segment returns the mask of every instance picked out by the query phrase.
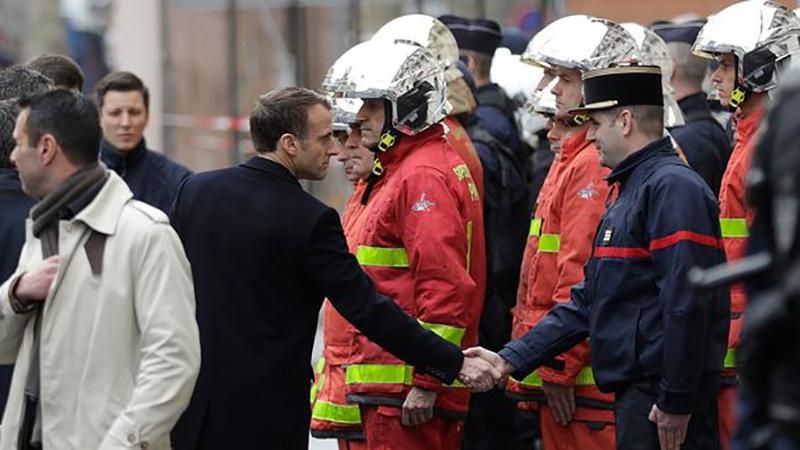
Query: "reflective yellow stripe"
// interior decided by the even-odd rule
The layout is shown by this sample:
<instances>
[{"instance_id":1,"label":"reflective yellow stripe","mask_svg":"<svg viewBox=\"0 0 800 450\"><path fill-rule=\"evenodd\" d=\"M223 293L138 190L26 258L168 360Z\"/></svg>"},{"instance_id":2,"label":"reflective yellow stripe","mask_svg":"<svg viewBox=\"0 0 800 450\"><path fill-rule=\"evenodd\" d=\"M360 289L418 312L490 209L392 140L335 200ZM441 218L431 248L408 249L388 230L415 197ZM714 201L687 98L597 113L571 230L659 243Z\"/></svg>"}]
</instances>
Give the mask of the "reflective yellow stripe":
<instances>
[{"instance_id":1,"label":"reflective yellow stripe","mask_svg":"<svg viewBox=\"0 0 800 450\"><path fill-rule=\"evenodd\" d=\"M366 266L395 267L400 268L409 267L408 256L405 248L389 248L365 246L359 246L356 255L358 262L362 265Z\"/></svg>"},{"instance_id":2,"label":"reflective yellow stripe","mask_svg":"<svg viewBox=\"0 0 800 450\"><path fill-rule=\"evenodd\" d=\"M320 374L317 378L316 382L312 386L310 390L310 404L314 404L319 391L321 390L324 385L325 378L324 374Z\"/></svg>"},{"instance_id":3,"label":"reflective yellow stripe","mask_svg":"<svg viewBox=\"0 0 800 450\"><path fill-rule=\"evenodd\" d=\"M746 219L742 218L720 218L720 223L721 233L723 238L745 238L749 236L749 231Z\"/></svg>"},{"instance_id":4,"label":"reflective yellow stripe","mask_svg":"<svg viewBox=\"0 0 800 450\"><path fill-rule=\"evenodd\" d=\"M583 367L579 373L576 378L576 386L588 386L596 384L595 379L593 375L593 371L591 367Z\"/></svg>"},{"instance_id":5,"label":"reflective yellow stripe","mask_svg":"<svg viewBox=\"0 0 800 450\"><path fill-rule=\"evenodd\" d=\"M345 380L346 384L395 384L412 385L413 379L413 367L406 365L378 364L364 364L360 365L351 365L346 368L346 375ZM454 388L466 388L463 384L456 379L453 383L447 386Z\"/></svg>"},{"instance_id":6,"label":"reflective yellow stripe","mask_svg":"<svg viewBox=\"0 0 800 450\"><path fill-rule=\"evenodd\" d=\"M346 384L400 384L411 385L413 376L413 367L406 365L380 364L365 364L361 365L351 365L346 368Z\"/></svg>"},{"instance_id":7,"label":"reflective yellow stripe","mask_svg":"<svg viewBox=\"0 0 800 450\"><path fill-rule=\"evenodd\" d=\"M314 373L318 375L321 374L324 370L325 364L325 360L324 356L319 359L315 365L314 369Z\"/></svg>"},{"instance_id":8,"label":"reflective yellow stripe","mask_svg":"<svg viewBox=\"0 0 800 450\"><path fill-rule=\"evenodd\" d=\"M541 234L538 246L537 251L541 253L558 253L560 250L560 235L556 234Z\"/></svg>"},{"instance_id":9,"label":"reflective yellow stripe","mask_svg":"<svg viewBox=\"0 0 800 450\"><path fill-rule=\"evenodd\" d=\"M312 412L312 418L320 420L345 424L361 424L361 418L358 405L340 405L324 401L315 402Z\"/></svg>"},{"instance_id":10,"label":"reflective yellow stripe","mask_svg":"<svg viewBox=\"0 0 800 450\"><path fill-rule=\"evenodd\" d=\"M460 346L466 330L464 328L446 325L442 324L430 323L419 320L418 321L422 327L436 334L451 343Z\"/></svg>"},{"instance_id":11,"label":"reflective yellow stripe","mask_svg":"<svg viewBox=\"0 0 800 450\"><path fill-rule=\"evenodd\" d=\"M591 367L583 367L576 378L576 386L591 386L596 384ZM516 382L529 387L542 387L542 378L535 372L533 372L520 381L515 379Z\"/></svg>"},{"instance_id":12,"label":"reflective yellow stripe","mask_svg":"<svg viewBox=\"0 0 800 450\"><path fill-rule=\"evenodd\" d=\"M530 387L542 387L542 381L540 377L534 372L533 372L527 376L522 380L518 380L512 377L513 380L522 385Z\"/></svg>"},{"instance_id":13,"label":"reflective yellow stripe","mask_svg":"<svg viewBox=\"0 0 800 450\"><path fill-rule=\"evenodd\" d=\"M467 247L466 268L468 273L470 271L471 263L471 255L473 236L473 230L474 226L472 221L468 221L466 227Z\"/></svg>"},{"instance_id":14,"label":"reflective yellow stripe","mask_svg":"<svg viewBox=\"0 0 800 450\"><path fill-rule=\"evenodd\" d=\"M733 369L737 368L736 349L729 348L725 354L724 363L724 368L729 369Z\"/></svg>"},{"instance_id":15,"label":"reflective yellow stripe","mask_svg":"<svg viewBox=\"0 0 800 450\"><path fill-rule=\"evenodd\" d=\"M539 236L541 232L542 222L542 218L535 218L531 220L531 222L529 230L529 236L533 237L534 236Z\"/></svg>"}]
</instances>

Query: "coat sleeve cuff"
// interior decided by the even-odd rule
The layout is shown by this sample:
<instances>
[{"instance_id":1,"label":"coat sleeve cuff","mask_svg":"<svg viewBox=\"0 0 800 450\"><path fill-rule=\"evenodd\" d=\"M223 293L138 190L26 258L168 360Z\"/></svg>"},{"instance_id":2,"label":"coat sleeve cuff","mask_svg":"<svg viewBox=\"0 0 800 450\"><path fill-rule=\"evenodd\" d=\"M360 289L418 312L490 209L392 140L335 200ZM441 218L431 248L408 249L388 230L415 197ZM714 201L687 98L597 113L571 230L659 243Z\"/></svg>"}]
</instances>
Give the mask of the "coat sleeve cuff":
<instances>
[{"instance_id":1,"label":"coat sleeve cuff","mask_svg":"<svg viewBox=\"0 0 800 450\"><path fill-rule=\"evenodd\" d=\"M526 346L518 341L511 341L502 349L498 353L498 355L514 368L513 376L518 379L521 379L528 375L530 371L522 370L532 354Z\"/></svg>"},{"instance_id":2,"label":"coat sleeve cuff","mask_svg":"<svg viewBox=\"0 0 800 450\"><path fill-rule=\"evenodd\" d=\"M437 379L433 377L428 375L418 374L415 372L412 383L414 387L422 388L423 389L434 392L439 393L443 392L446 387L447 386Z\"/></svg>"},{"instance_id":3,"label":"coat sleeve cuff","mask_svg":"<svg viewBox=\"0 0 800 450\"><path fill-rule=\"evenodd\" d=\"M415 367L415 372L430 375L447 385L452 384L457 378L461 370L463 363L464 357L461 349L453 344L449 344L446 351L438 354L438 359L433 362L437 365L421 366Z\"/></svg>"},{"instance_id":4,"label":"coat sleeve cuff","mask_svg":"<svg viewBox=\"0 0 800 450\"><path fill-rule=\"evenodd\" d=\"M691 414L691 407L694 397L694 392L678 391L672 391L665 389L662 382L659 390L657 404L658 408L662 411L671 414Z\"/></svg>"}]
</instances>

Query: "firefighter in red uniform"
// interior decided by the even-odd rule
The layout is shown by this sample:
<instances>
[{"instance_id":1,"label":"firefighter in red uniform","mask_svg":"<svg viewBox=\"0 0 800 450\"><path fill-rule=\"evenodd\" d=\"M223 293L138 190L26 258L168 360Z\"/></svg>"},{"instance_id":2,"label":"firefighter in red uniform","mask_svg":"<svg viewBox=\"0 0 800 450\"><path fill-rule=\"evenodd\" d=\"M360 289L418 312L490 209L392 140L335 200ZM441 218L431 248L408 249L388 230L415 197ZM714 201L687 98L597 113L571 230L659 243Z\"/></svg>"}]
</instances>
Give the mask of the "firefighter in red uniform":
<instances>
[{"instance_id":1,"label":"firefighter in red uniform","mask_svg":"<svg viewBox=\"0 0 800 450\"><path fill-rule=\"evenodd\" d=\"M326 76L323 88L343 97L363 99L364 103L356 118L362 134L362 143L376 152L376 160L360 201L370 207L356 249L356 256L375 283L378 291L391 298L425 327L465 348L477 343L478 321L482 305L485 276L481 201L477 187L468 167L447 142L441 122L449 106L445 97L444 70L429 51L419 46L385 40L373 40L355 46L339 60L369 62L351 65L340 78ZM468 412L469 392L459 383L445 385L405 364L358 333L346 364L347 400L359 404L368 449L455 449L459 447L462 422Z\"/></svg>"},{"instance_id":2,"label":"firefighter in red uniform","mask_svg":"<svg viewBox=\"0 0 800 450\"><path fill-rule=\"evenodd\" d=\"M567 124L571 126L568 136L562 141L557 162L552 166L539 197L531 225L521 277L512 338L523 336L544 317L555 305L569 301L571 287L582 279L584 265L591 255L593 237L605 207L609 189L604 179L610 172L600 165L597 148L587 139L588 127L581 116L570 115L568 111L581 105L582 72L610 67L637 57L637 45L633 37L612 21L585 16L570 16L554 22L532 40L523 57L523 61L542 66L555 78L550 84L557 105L551 133L556 133ZM512 396L522 400L520 408L530 408L531 400L538 404L544 449L615 449L614 434L613 395L600 392L595 384L587 341L560 356L548 367L542 368L521 380L511 379L508 386ZM576 29L586 34L580 45L573 45ZM546 91L539 94L539 102L547 98Z\"/></svg>"},{"instance_id":3,"label":"firefighter in red uniform","mask_svg":"<svg viewBox=\"0 0 800 450\"><path fill-rule=\"evenodd\" d=\"M746 242L754 215L745 200L745 178L749 168L756 134L769 102L768 90L775 88L780 65L789 65L786 61L798 51L798 36L800 32L800 20L792 11L777 3L748 1L734 4L712 17L700 32L692 50L700 56L716 59L719 65L712 76L721 103L735 111L736 123L735 145L722 179L720 191L720 224L726 256L730 263L745 256ZM738 345L746 303L745 291L742 285L734 285L731 290L731 325L719 400L720 435L723 450L730 448L730 439L736 427L735 403L738 384L735 355Z\"/></svg>"},{"instance_id":4,"label":"firefighter in red uniform","mask_svg":"<svg viewBox=\"0 0 800 450\"><path fill-rule=\"evenodd\" d=\"M346 402L344 362L349 355L352 338L358 331L326 301L323 308L323 356L315 365L315 381L311 390L312 415L311 426L311 436L320 439L338 439L339 450L356 450L365 448L359 406ZM333 120L332 128L339 147L337 158L344 166L346 178L355 185L353 192L346 206L342 218L343 228L351 253L356 251L355 245L362 230L368 209L360 200L366 185L365 180L371 171L374 157L373 153L362 146L360 140L360 131L357 126L351 126L361 105L360 101L352 99L334 99L332 112Z\"/></svg>"}]
</instances>

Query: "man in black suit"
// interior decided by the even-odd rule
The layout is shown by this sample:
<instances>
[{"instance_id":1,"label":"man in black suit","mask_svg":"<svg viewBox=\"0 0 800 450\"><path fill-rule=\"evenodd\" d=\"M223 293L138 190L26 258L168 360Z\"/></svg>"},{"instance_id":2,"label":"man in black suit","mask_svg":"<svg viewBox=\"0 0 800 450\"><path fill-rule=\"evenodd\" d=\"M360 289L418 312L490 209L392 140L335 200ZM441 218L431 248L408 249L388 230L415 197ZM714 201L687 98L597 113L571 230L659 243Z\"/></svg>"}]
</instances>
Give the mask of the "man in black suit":
<instances>
[{"instance_id":1,"label":"man in black suit","mask_svg":"<svg viewBox=\"0 0 800 450\"><path fill-rule=\"evenodd\" d=\"M372 283L348 250L337 213L304 191L297 179L323 179L335 147L332 138L330 107L325 99L312 91L300 88L285 88L261 96L250 117L251 136L258 155L236 167L194 175L180 187L173 209L172 222L183 242L193 270L202 350L202 369L191 403L173 433L176 450L236 448L307 449L310 412L308 393L312 378L310 360L319 309L325 296L341 314L374 341L422 371L450 384L456 377L470 386L493 381L475 377L484 362L462 357L461 349L422 329L389 299L377 294Z\"/></svg>"}]
</instances>

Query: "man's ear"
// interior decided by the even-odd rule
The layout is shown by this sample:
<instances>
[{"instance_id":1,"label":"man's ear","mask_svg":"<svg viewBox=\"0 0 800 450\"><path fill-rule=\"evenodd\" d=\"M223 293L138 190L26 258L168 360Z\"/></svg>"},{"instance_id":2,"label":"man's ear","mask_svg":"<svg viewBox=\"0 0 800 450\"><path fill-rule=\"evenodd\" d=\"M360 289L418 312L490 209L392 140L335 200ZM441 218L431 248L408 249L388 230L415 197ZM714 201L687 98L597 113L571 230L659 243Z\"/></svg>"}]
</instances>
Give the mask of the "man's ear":
<instances>
[{"instance_id":1,"label":"man's ear","mask_svg":"<svg viewBox=\"0 0 800 450\"><path fill-rule=\"evenodd\" d=\"M299 152L299 148L297 144L297 137L290 133L285 133L281 135L278 141L278 146L283 149L291 156L296 156Z\"/></svg>"},{"instance_id":2,"label":"man's ear","mask_svg":"<svg viewBox=\"0 0 800 450\"><path fill-rule=\"evenodd\" d=\"M633 131L634 124L633 120L633 116L630 110L626 109L623 109L618 117L621 129L622 135L626 137L630 136Z\"/></svg>"},{"instance_id":3,"label":"man's ear","mask_svg":"<svg viewBox=\"0 0 800 450\"><path fill-rule=\"evenodd\" d=\"M41 165L46 166L52 163L55 159L58 153L62 151L60 146L52 134L43 134L36 147Z\"/></svg>"}]
</instances>

